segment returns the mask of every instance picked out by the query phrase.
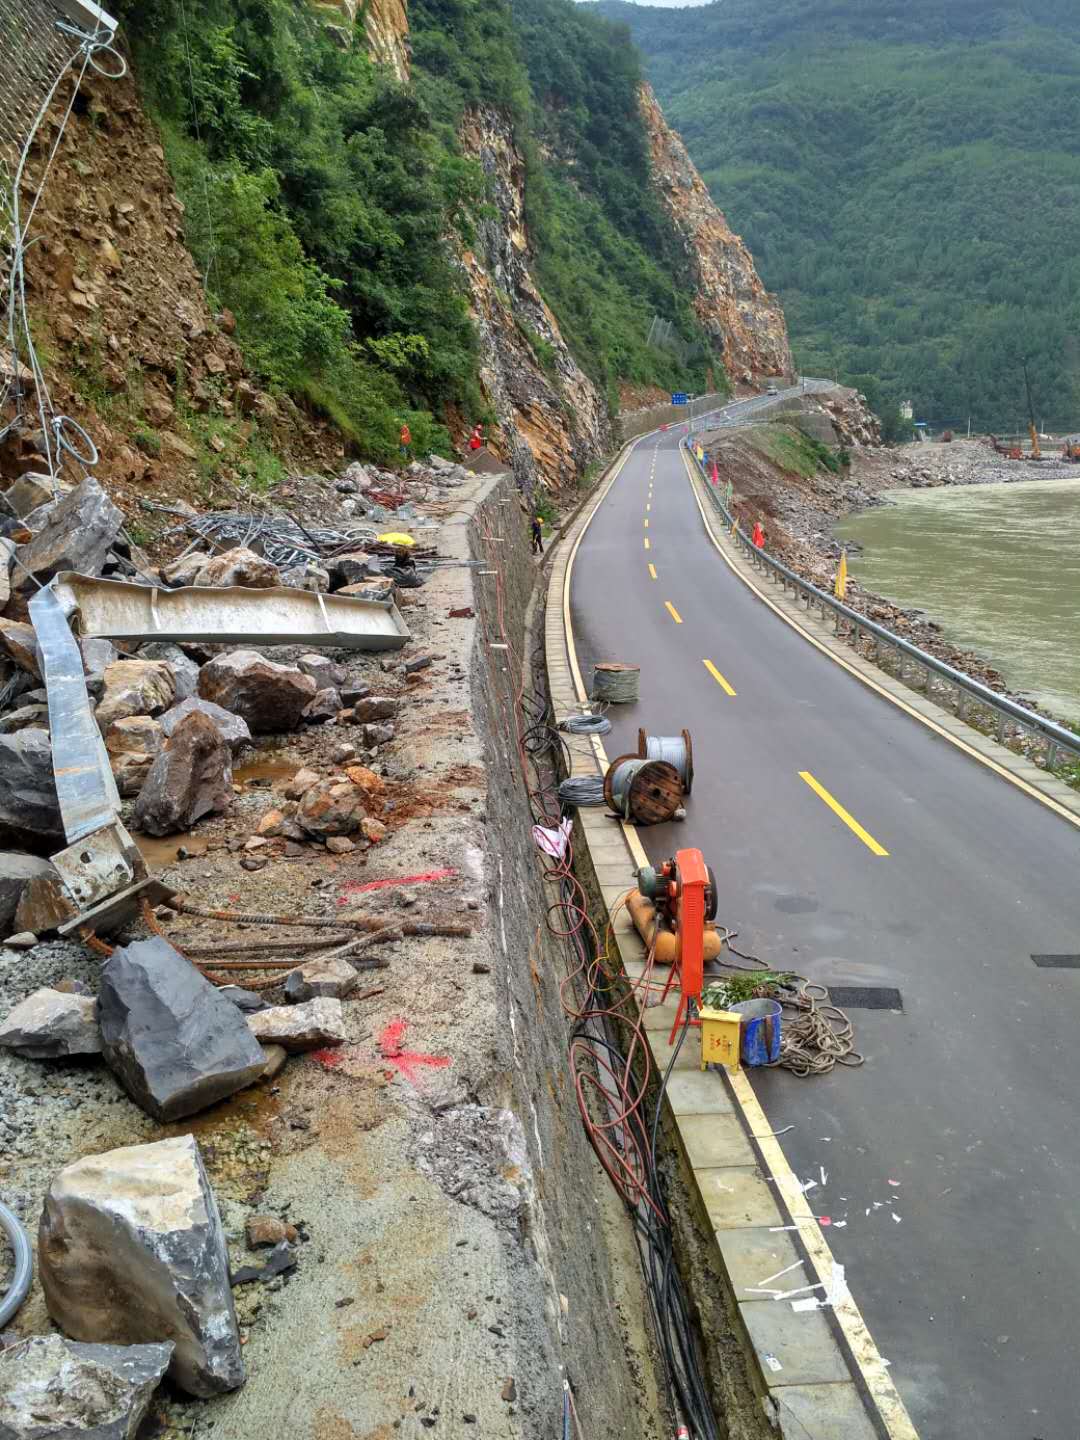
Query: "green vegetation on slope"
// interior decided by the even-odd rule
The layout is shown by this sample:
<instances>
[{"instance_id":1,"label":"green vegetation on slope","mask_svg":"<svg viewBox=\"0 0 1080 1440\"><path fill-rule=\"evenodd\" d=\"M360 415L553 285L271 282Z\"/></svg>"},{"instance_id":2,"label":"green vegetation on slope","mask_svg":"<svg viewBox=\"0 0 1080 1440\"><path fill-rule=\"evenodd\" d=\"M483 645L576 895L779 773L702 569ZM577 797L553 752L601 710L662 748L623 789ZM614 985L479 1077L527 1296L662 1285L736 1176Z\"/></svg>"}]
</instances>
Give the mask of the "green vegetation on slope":
<instances>
[{"instance_id":1,"label":"green vegetation on slope","mask_svg":"<svg viewBox=\"0 0 1080 1440\"><path fill-rule=\"evenodd\" d=\"M404 87L365 53L362 15L351 50L336 44L310 6L290 0L117 0L126 33L185 208L187 237L213 300L234 310L244 354L262 377L330 417L371 457L386 460L396 455L398 427L407 419L418 449L446 448L449 439L438 420L452 408L472 420L487 413L478 382L479 356L462 274L454 259L454 235L466 243L489 198L480 167L460 153L457 128L468 107L488 103L510 116L527 158L528 211L540 282L579 360L615 400L619 379L701 389L707 354L694 370L644 344L653 312L675 320L687 345L702 342L684 293L674 240L649 193L645 140L634 100L639 66L625 31L594 15L581 16L570 0L417 0L411 7L414 83ZM571 91L561 87L557 73L567 50L575 52ZM557 159L542 161L538 141L557 145Z\"/></svg>"},{"instance_id":2,"label":"green vegetation on slope","mask_svg":"<svg viewBox=\"0 0 1080 1440\"><path fill-rule=\"evenodd\" d=\"M930 423L1006 429L1027 421L1021 359L1029 356L1037 418L1049 426L1080 429L1080 257L1075 238L1080 222L1080 9L1070 0L1007 4L997 0L912 0L900 7L891 0L734 0L678 11L602 1L601 11L630 25L658 94L722 209L751 246L766 284L782 295L800 368L868 385L886 408L907 397Z\"/></svg>"}]
</instances>

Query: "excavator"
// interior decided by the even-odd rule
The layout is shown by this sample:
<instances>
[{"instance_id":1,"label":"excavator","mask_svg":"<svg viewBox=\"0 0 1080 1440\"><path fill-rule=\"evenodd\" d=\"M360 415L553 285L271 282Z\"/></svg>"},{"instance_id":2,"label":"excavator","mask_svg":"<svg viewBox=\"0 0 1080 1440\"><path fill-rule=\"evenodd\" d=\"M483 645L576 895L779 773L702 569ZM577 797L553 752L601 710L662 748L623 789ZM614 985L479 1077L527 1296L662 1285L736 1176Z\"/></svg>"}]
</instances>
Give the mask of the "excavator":
<instances>
[{"instance_id":1,"label":"excavator","mask_svg":"<svg viewBox=\"0 0 1080 1440\"><path fill-rule=\"evenodd\" d=\"M1029 413L1029 431L1032 446L1030 458L1038 461L1043 458L1040 445L1039 434L1035 421L1031 387L1029 376L1027 359L1022 360Z\"/></svg>"}]
</instances>

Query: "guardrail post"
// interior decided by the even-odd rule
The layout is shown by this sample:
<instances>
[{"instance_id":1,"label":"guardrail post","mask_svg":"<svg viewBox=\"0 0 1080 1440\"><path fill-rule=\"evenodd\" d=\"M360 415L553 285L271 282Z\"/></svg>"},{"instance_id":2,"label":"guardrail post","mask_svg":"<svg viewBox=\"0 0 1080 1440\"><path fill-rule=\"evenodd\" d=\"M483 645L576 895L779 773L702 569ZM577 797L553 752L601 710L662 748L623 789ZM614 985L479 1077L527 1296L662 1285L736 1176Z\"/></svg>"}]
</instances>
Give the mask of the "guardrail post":
<instances>
[{"instance_id":1,"label":"guardrail post","mask_svg":"<svg viewBox=\"0 0 1080 1440\"><path fill-rule=\"evenodd\" d=\"M1057 744L1054 740L1048 739L1045 758L1045 764L1048 771L1055 769L1058 748Z\"/></svg>"}]
</instances>

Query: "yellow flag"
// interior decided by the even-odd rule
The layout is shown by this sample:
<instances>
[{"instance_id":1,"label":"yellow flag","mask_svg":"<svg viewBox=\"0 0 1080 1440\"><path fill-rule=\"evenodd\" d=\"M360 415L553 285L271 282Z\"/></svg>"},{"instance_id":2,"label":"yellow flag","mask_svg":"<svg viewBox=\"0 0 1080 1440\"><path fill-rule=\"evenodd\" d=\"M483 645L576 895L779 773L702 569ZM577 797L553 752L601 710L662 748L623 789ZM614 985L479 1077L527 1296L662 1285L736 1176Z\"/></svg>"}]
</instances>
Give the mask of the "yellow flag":
<instances>
[{"instance_id":1,"label":"yellow flag","mask_svg":"<svg viewBox=\"0 0 1080 1440\"><path fill-rule=\"evenodd\" d=\"M836 597L842 600L846 598L846 589L848 574L847 567L846 550L842 552L836 576L834 589Z\"/></svg>"}]
</instances>

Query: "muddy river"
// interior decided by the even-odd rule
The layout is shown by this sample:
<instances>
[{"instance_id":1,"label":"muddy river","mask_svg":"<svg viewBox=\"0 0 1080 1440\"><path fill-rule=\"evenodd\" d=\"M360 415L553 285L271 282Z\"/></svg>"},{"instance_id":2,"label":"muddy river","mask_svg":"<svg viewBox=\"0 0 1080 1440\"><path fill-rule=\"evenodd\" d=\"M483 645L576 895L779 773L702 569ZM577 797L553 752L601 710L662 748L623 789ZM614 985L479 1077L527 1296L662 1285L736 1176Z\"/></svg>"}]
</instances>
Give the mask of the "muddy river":
<instances>
[{"instance_id":1,"label":"muddy river","mask_svg":"<svg viewBox=\"0 0 1080 1440\"><path fill-rule=\"evenodd\" d=\"M953 642L980 652L1001 670L1012 688L1044 704L1056 715L1080 728L1080 476L1017 484L997 484L892 492L886 506L848 517L835 526L838 537L861 544L863 553L848 557L851 570L867 588L907 607L916 607L940 624Z\"/></svg>"}]
</instances>

